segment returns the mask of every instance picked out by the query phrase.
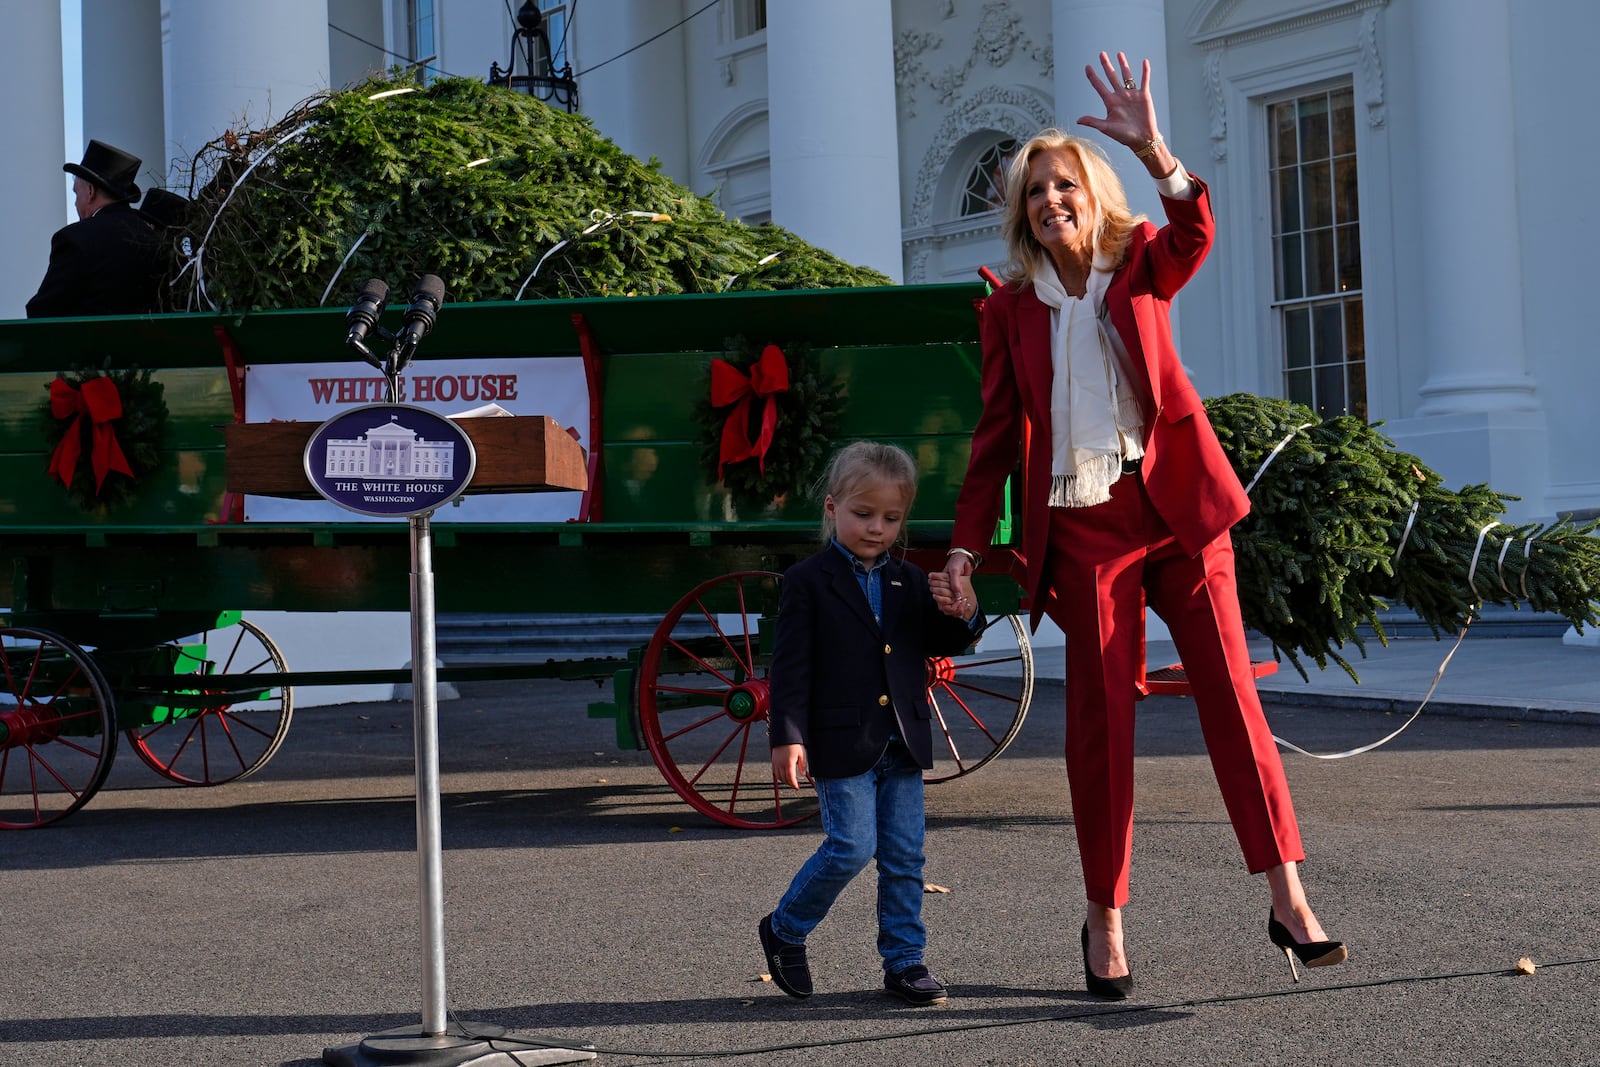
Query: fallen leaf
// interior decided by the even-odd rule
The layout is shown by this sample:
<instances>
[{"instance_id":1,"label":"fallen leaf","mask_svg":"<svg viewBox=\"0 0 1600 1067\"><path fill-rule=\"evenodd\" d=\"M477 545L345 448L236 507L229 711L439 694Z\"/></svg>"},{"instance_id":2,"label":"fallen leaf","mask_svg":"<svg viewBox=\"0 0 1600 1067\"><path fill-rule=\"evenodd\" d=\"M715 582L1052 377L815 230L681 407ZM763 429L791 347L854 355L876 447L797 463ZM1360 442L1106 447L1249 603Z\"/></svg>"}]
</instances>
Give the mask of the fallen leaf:
<instances>
[{"instance_id":1,"label":"fallen leaf","mask_svg":"<svg viewBox=\"0 0 1600 1067\"><path fill-rule=\"evenodd\" d=\"M608 784L608 779L602 777L595 779L596 783L601 784Z\"/></svg>"},{"instance_id":2,"label":"fallen leaf","mask_svg":"<svg viewBox=\"0 0 1600 1067\"><path fill-rule=\"evenodd\" d=\"M770 983L773 979L769 973L762 973L757 975L755 980L766 983Z\"/></svg>"},{"instance_id":3,"label":"fallen leaf","mask_svg":"<svg viewBox=\"0 0 1600 1067\"><path fill-rule=\"evenodd\" d=\"M682 827L674 826L669 828L669 833L677 833L682 832Z\"/></svg>"},{"instance_id":4,"label":"fallen leaf","mask_svg":"<svg viewBox=\"0 0 1600 1067\"><path fill-rule=\"evenodd\" d=\"M950 888L931 883L925 883L923 888L925 893L938 893L947 894L951 892Z\"/></svg>"},{"instance_id":5,"label":"fallen leaf","mask_svg":"<svg viewBox=\"0 0 1600 1067\"><path fill-rule=\"evenodd\" d=\"M1535 973L1536 967L1531 958L1524 957L1517 960L1516 973L1524 975L1530 975Z\"/></svg>"}]
</instances>

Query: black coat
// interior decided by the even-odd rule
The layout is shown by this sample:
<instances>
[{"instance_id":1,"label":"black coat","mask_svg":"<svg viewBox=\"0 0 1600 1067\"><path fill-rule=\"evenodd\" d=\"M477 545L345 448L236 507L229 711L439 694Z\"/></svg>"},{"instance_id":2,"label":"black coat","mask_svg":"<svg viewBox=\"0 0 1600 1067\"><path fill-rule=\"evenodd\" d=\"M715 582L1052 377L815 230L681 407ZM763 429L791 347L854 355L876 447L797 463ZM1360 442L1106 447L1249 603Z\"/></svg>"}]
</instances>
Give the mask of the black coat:
<instances>
[{"instance_id":1,"label":"black coat","mask_svg":"<svg viewBox=\"0 0 1600 1067\"><path fill-rule=\"evenodd\" d=\"M53 235L49 265L38 291L25 307L28 318L150 313L158 309L162 274L161 239L127 203L104 206L92 216L66 226Z\"/></svg>"},{"instance_id":2,"label":"black coat","mask_svg":"<svg viewBox=\"0 0 1600 1067\"><path fill-rule=\"evenodd\" d=\"M784 575L770 675L770 740L772 745L805 744L810 773L818 778L849 777L867 772L882 756L894 729L921 767L933 767L925 656L960 654L975 638L968 622L941 613L933 599L925 572L913 564L895 558L882 568L883 624L879 627L847 558L832 545L789 568Z\"/></svg>"}]
</instances>

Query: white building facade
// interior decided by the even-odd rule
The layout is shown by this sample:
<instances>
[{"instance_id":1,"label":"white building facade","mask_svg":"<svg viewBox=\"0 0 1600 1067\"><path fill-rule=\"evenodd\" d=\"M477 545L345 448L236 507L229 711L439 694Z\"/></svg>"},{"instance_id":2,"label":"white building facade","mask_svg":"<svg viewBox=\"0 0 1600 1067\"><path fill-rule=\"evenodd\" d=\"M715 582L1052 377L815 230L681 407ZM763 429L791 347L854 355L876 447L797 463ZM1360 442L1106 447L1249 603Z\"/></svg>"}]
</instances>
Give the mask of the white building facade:
<instances>
[{"instance_id":1,"label":"white building facade","mask_svg":"<svg viewBox=\"0 0 1600 1067\"><path fill-rule=\"evenodd\" d=\"M1324 414L1361 413L1455 485L1482 482L1522 498L1509 511L1516 521L1600 512L1600 469L1587 452L1600 376L1586 311L1600 226L1580 179L1597 171L1596 90L1585 49L1600 36L1600 3L1572 0L539 0L556 60L576 73L579 109L622 147L746 221L772 220L843 257L909 283L968 281L1003 258L991 178L1015 141L1100 108L1082 73L1101 49L1151 59L1161 127L1185 166L1210 183L1219 223L1216 250L1178 302L1178 346L1203 395L1242 391L1300 399ZM231 127L264 125L316 89L349 84L375 68L417 62L431 73L483 77L515 54L506 0L82 0L82 41L65 40L50 4L3 0L18 48L3 77L31 109L7 114L5 316L17 316L43 274L51 232L65 221L61 163L82 153L61 136L63 97L39 88L60 83L62 45L82 48L84 133L141 154L144 184L174 185L199 147ZM1159 217L1159 202L1125 149L1109 146L1137 208Z\"/></svg>"}]
</instances>

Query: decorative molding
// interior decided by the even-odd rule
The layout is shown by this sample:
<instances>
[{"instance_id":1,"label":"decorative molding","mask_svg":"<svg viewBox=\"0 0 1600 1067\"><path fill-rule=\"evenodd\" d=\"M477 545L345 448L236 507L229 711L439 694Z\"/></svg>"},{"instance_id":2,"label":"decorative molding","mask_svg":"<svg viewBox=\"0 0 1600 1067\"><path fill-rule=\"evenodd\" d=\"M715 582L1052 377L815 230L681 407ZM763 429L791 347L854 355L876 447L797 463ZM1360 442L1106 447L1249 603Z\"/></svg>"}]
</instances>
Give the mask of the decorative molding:
<instances>
[{"instance_id":1,"label":"decorative molding","mask_svg":"<svg viewBox=\"0 0 1600 1067\"><path fill-rule=\"evenodd\" d=\"M930 73L923 67L922 54L941 50L944 38L939 34L905 29L896 38L894 52L895 80L901 105L907 118L916 116L916 89L923 85L934 90L940 103L948 107L958 98L974 71L984 64L997 69L1006 67L1021 49L1027 49L1025 54L1040 65L1047 79L1054 78L1053 51L1048 41L1030 46L1023 18L1011 7L1011 0L987 0L979 17L971 48L961 64L948 64L936 73ZM952 18L956 15L954 1L949 1L944 18Z\"/></svg>"},{"instance_id":2,"label":"decorative molding","mask_svg":"<svg viewBox=\"0 0 1600 1067\"><path fill-rule=\"evenodd\" d=\"M919 249L912 254L910 265L907 271L906 284L926 284L928 264L932 253L926 249Z\"/></svg>"},{"instance_id":3,"label":"decorative molding","mask_svg":"<svg viewBox=\"0 0 1600 1067\"><path fill-rule=\"evenodd\" d=\"M916 90L918 82L927 78L920 58L925 51L939 48L942 44L942 37L937 34L906 29L897 36L893 47L894 78L901 104L907 117L916 117Z\"/></svg>"},{"instance_id":4,"label":"decorative molding","mask_svg":"<svg viewBox=\"0 0 1600 1067\"><path fill-rule=\"evenodd\" d=\"M696 162L699 169L706 172L725 171L757 159L766 159L766 154L747 157L726 157L726 148L730 141L753 120L766 117L769 109L767 97L747 101L730 110L717 124L704 140L702 149Z\"/></svg>"},{"instance_id":5,"label":"decorative molding","mask_svg":"<svg viewBox=\"0 0 1600 1067\"><path fill-rule=\"evenodd\" d=\"M1017 45L1024 37L1021 17L1012 11L1007 0L988 0L981 15L972 53L968 60L968 68L972 67L974 58L980 57L992 67L1002 67L1009 62Z\"/></svg>"},{"instance_id":6,"label":"decorative molding","mask_svg":"<svg viewBox=\"0 0 1600 1067\"><path fill-rule=\"evenodd\" d=\"M1188 37L1191 43L1204 46L1219 44L1234 45L1269 39L1299 32L1311 27L1350 19L1370 9L1387 6L1390 0L1344 0L1340 2L1328 2L1322 7L1280 17L1272 17L1230 26L1231 19L1242 0L1213 0L1199 8L1189 22Z\"/></svg>"},{"instance_id":7,"label":"decorative molding","mask_svg":"<svg viewBox=\"0 0 1600 1067\"><path fill-rule=\"evenodd\" d=\"M730 85L734 84L735 78L735 66L732 56L725 56L720 60L719 67L719 73L721 81L725 85Z\"/></svg>"},{"instance_id":8,"label":"decorative molding","mask_svg":"<svg viewBox=\"0 0 1600 1067\"><path fill-rule=\"evenodd\" d=\"M910 213L910 227L928 225L932 220L934 201L940 182L956 147L971 134L984 130L994 130L1024 142L1040 129L1054 123L1054 106L1033 91L1019 86L991 86L977 92L949 112L932 138L919 167Z\"/></svg>"},{"instance_id":9,"label":"decorative molding","mask_svg":"<svg viewBox=\"0 0 1600 1067\"><path fill-rule=\"evenodd\" d=\"M1211 157L1218 162L1224 161L1227 156L1227 113L1221 66L1222 50L1213 49L1207 54L1203 69L1204 91L1210 114L1209 132Z\"/></svg>"},{"instance_id":10,"label":"decorative molding","mask_svg":"<svg viewBox=\"0 0 1600 1067\"><path fill-rule=\"evenodd\" d=\"M1385 92L1382 56L1378 40L1378 13L1370 10L1362 16L1358 36L1360 55L1360 69L1369 126L1373 128L1383 128L1386 123Z\"/></svg>"}]
</instances>

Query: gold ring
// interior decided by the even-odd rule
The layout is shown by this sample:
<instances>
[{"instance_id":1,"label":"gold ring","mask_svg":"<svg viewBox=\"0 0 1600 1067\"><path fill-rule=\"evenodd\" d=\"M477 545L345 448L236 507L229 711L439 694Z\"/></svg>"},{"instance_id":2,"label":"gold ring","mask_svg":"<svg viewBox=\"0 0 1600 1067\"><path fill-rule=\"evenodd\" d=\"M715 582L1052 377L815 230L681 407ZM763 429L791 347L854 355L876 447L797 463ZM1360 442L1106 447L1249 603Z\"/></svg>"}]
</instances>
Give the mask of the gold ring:
<instances>
[{"instance_id":1,"label":"gold ring","mask_svg":"<svg viewBox=\"0 0 1600 1067\"><path fill-rule=\"evenodd\" d=\"M1136 83L1130 78L1124 78L1124 88L1132 90L1137 88Z\"/></svg>"}]
</instances>

